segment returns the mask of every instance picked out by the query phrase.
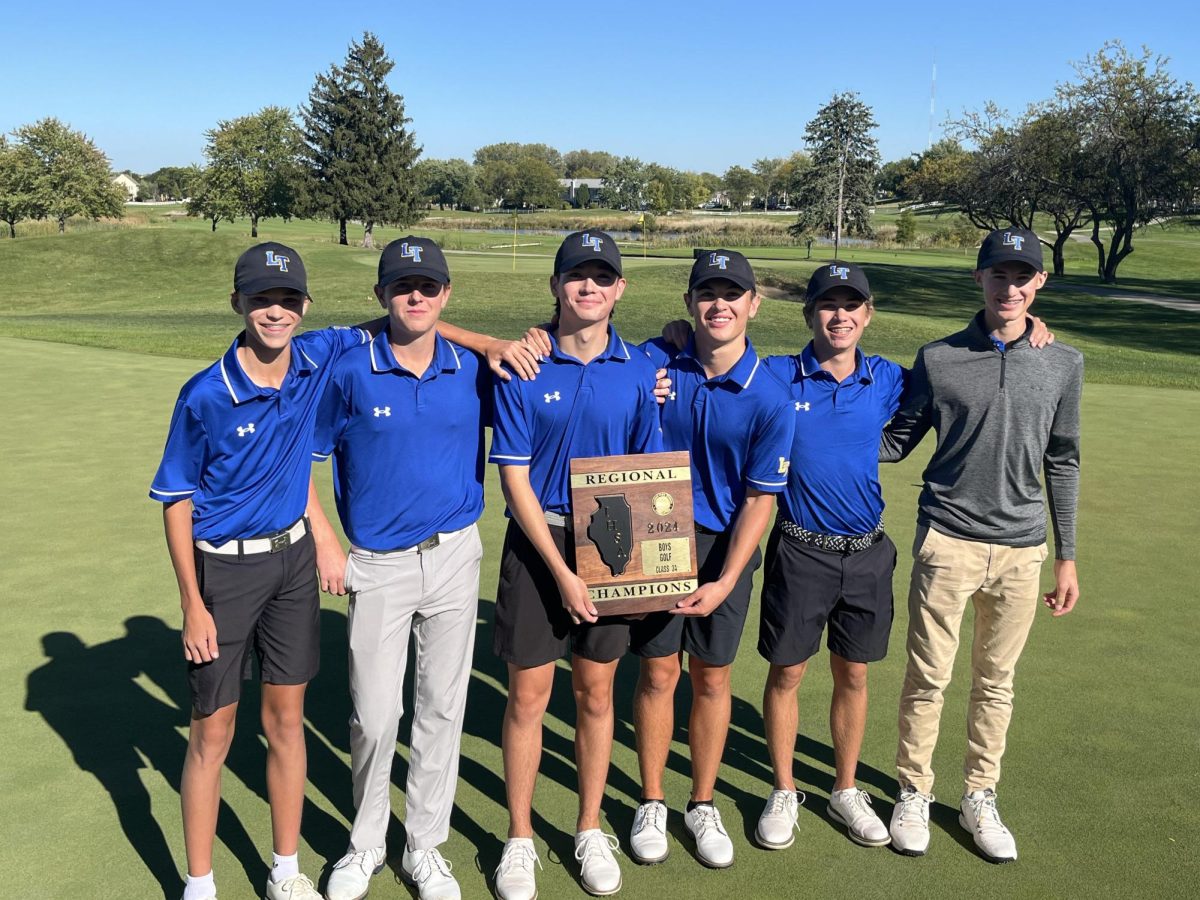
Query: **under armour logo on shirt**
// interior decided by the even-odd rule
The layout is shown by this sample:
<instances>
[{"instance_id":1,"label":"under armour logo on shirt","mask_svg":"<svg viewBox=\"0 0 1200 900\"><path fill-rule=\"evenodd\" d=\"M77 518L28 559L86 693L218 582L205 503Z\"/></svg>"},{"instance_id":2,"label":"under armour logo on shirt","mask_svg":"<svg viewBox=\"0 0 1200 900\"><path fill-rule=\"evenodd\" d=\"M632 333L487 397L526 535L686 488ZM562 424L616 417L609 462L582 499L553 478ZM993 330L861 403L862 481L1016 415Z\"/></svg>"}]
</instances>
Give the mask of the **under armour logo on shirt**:
<instances>
[{"instance_id":1,"label":"under armour logo on shirt","mask_svg":"<svg viewBox=\"0 0 1200 900\"><path fill-rule=\"evenodd\" d=\"M555 391L552 393L544 393L544 402L549 403L555 401L561 400L561 396L559 391Z\"/></svg>"},{"instance_id":2,"label":"under armour logo on shirt","mask_svg":"<svg viewBox=\"0 0 1200 900\"><path fill-rule=\"evenodd\" d=\"M244 426L237 426L236 429L239 438L246 436L246 435L255 433L255 423L251 422Z\"/></svg>"},{"instance_id":3,"label":"under armour logo on shirt","mask_svg":"<svg viewBox=\"0 0 1200 900\"><path fill-rule=\"evenodd\" d=\"M676 393L675 391L671 391L668 395L668 399L672 401L676 399Z\"/></svg>"},{"instance_id":4,"label":"under armour logo on shirt","mask_svg":"<svg viewBox=\"0 0 1200 900\"><path fill-rule=\"evenodd\" d=\"M806 412L810 410L810 402L806 401L802 403L797 401L795 404L795 410L800 411L802 410Z\"/></svg>"},{"instance_id":5,"label":"under armour logo on shirt","mask_svg":"<svg viewBox=\"0 0 1200 900\"><path fill-rule=\"evenodd\" d=\"M374 417L379 417L381 416L390 417L390 406L383 407L373 407L373 413Z\"/></svg>"}]
</instances>

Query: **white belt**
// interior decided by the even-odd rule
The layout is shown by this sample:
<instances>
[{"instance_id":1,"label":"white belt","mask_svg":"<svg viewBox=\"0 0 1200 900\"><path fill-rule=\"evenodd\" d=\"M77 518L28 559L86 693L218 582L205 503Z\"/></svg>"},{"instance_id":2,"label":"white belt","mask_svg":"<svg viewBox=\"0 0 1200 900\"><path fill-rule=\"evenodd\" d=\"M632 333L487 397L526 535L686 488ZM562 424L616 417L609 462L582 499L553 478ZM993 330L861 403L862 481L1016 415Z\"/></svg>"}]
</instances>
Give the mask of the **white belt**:
<instances>
[{"instance_id":1,"label":"white belt","mask_svg":"<svg viewBox=\"0 0 1200 900\"><path fill-rule=\"evenodd\" d=\"M195 546L202 551L219 555L245 555L280 552L292 544L297 542L308 533L307 520L302 517L289 528L268 536L243 540L231 540L220 545L215 545L203 540L195 542Z\"/></svg>"}]
</instances>

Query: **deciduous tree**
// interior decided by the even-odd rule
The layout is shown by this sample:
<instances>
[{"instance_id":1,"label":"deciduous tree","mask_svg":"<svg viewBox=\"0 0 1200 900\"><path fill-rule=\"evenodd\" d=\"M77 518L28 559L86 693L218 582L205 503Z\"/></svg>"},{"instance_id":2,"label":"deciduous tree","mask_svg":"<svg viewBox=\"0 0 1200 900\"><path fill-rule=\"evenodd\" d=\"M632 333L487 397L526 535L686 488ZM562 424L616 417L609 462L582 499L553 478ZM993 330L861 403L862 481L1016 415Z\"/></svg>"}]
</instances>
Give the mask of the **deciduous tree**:
<instances>
[{"instance_id":1,"label":"deciduous tree","mask_svg":"<svg viewBox=\"0 0 1200 900\"><path fill-rule=\"evenodd\" d=\"M124 212L125 192L113 184L108 159L87 136L51 117L17 129L14 135L23 152L21 157L28 165L29 176L27 184L30 211L38 217L47 216L57 220L59 234L64 233L67 219L78 214L95 219L103 216L122 217Z\"/></svg>"}]
</instances>

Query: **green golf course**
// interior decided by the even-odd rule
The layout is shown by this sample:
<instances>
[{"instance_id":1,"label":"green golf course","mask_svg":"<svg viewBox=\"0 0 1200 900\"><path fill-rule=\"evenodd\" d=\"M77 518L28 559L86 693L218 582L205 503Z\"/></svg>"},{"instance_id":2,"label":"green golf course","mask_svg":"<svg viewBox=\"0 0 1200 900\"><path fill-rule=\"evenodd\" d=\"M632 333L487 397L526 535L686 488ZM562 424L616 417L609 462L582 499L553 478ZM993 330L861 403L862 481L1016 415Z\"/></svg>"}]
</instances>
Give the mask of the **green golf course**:
<instances>
[{"instance_id":1,"label":"green golf course","mask_svg":"<svg viewBox=\"0 0 1200 900\"><path fill-rule=\"evenodd\" d=\"M970 654L961 652L943 715L931 852L920 860L853 844L825 812L834 774L827 713L831 686L824 649L803 684L795 772L806 795L795 846L775 853L759 849L750 839L772 781L760 720L766 664L757 654L756 599L734 671L733 721L716 797L737 852L732 869L710 872L695 860L681 820L688 789L685 678L667 778L672 854L661 866L637 867L622 853L623 897L998 897L1186 897L1200 875L1200 693L1196 652L1200 615L1192 583L1200 521L1200 313L1127 300L1099 290L1089 244L1072 247L1066 279L1050 281L1033 310L1086 357L1078 547L1082 598L1073 614L1056 620L1041 610L1018 670L1016 705L998 798L1021 855L1015 865L993 866L981 859L957 821ZM147 497L176 395L184 380L224 351L240 326L228 303L234 259L253 242L243 221L210 233L206 223L158 214L120 225L0 241L0 456L0 523L6 620L0 641L0 788L5 826L0 844L0 895L11 897L175 898L184 872L178 789L189 718L177 591L163 540L160 505ZM504 667L491 653L491 624L504 519L498 480L489 466L479 621L456 807L445 852L467 898L487 897L507 827L499 736L505 697ZM454 290L444 318L476 330L513 338L548 316L554 235L506 235L416 226L415 232L447 240ZM307 693L309 779L300 864L315 879L344 852L352 814L344 598L323 597L322 671ZM970 251L861 251L851 256L866 267L878 304L863 349L909 363L920 344L960 328L979 306ZM933 445L931 437L906 463L882 469L888 530L901 552L895 577L896 617L888 658L871 667L871 707L858 778L886 822L895 793L896 707L903 670L909 557L921 472ZM223 900L258 896L271 854L257 687L248 685L225 778L214 867ZM576 800L569 670L563 662L546 722L545 751L534 807L541 898L583 897L572 849ZM371 292L379 250L337 246L329 223L268 221L259 239L289 242L304 255L314 302L304 327L364 321L380 313ZM749 333L760 354L799 352L808 338L796 294L827 249L814 246L811 261L801 248L764 248L752 262L771 291ZM642 340L682 313L690 252L646 256L635 242L624 248L629 286L614 319L624 338ZM1137 294L1196 299L1200 293L1200 238L1193 227L1148 228L1120 275ZM602 816L625 847L640 792L630 709L637 660L625 659L618 673L616 743ZM399 871L408 717L397 744L390 865ZM371 898L414 896L388 869L372 882ZM313 467L328 510L333 510L329 466ZM404 231L375 229L379 245Z\"/></svg>"}]
</instances>

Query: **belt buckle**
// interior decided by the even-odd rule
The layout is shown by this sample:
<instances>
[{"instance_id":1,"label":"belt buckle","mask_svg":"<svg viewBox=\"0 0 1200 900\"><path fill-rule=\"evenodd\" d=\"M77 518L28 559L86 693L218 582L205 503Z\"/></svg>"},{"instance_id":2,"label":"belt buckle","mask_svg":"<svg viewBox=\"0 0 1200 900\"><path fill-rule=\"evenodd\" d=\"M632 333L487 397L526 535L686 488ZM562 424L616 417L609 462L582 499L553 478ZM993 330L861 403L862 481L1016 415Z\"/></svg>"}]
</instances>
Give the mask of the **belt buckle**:
<instances>
[{"instance_id":1,"label":"belt buckle","mask_svg":"<svg viewBox=\"0 0 1200 900\"><path fill-rule=\"evenodd\" d=\"M417 546L418 552L422 552L436 548L440 545L440 535L435 533Z\"/></svg>"},{"instance_id":2,"label":"belt buckle","mask_svg":"<svg viewBox=\"0 0 1200 900\"><path fill-rule=\"evenodd\" d=\"M290 546L291 540L290 532L285 531L269 537L270 547L269 552L273 554L281 551Z\"/></svg>"}]
</instances>

